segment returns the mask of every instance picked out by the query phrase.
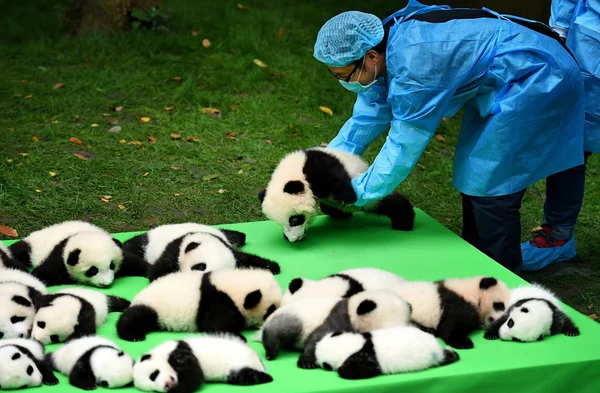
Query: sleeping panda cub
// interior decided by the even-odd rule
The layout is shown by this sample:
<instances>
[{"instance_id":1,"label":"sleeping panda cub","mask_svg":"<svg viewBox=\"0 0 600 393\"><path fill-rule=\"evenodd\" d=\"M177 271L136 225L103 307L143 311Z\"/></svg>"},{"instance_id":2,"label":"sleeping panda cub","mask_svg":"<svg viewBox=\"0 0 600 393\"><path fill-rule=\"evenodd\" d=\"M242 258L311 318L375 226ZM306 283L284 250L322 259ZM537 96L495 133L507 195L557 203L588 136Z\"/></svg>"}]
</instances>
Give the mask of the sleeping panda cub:
<instances>
[{"instance_id":1,"label":"sleeping panda cub","mask_svg":"<svg viewBox=\"0 0 600 393\"><path fill-rule=\"evenodd\" d=\"M279 224L283 229L285 238L292 243L303 239L310 223L318 213L318 206L322 212L334 218L342 219L351 217L353 212L360 211L390 217L393 229L406 231L413 230L415 213L410 202L402 195L395 193L362 208L352 205L358 200L350 180L359 176L368 169L368 164L357 155L336 150L317 147L288 153L279 163L272 175L267 187L258 194L265 216Z\"/></svg>"},{"instance_id":2,"label":"sleeping panda cub","mask_svg":"<svg viewBox=\"0 0 600 393\"><path fill-rule=\"evenodd\" d=\"M422 281L406 281L393 290L412 306L412 320L415 325L430 333L434 334L441 338L449 345L458 349L468 349L474 346L468 335L481 328L486 328L503 314L509 299L509 291L505 283L492 277L477 276L469 278L455 278L432 282Z\"/></svg>"},{"instance_id":3,"label":"sleeping panda cub","mask_svg":"<svg viewBox=\"0 0 600 393\"><path fill-rule=\"evenodd\" d=\"M376 268L356 268L354 269L344 270L319 280L313 280L305 278L296 278L291 281L282 299L282 305L307 296L322 296L349 297L365 290L392 289L399 285L405 281L402 277L387 271Z\"/></svg>"},{"instance_id":4,"label":"sleeping panda cub","mask_svg":"<svg viewBox=\"0 0 600 393\"><path fill-rule=\"evenodd\" d=\"M41 297L47 293L45 285L39 280L28 273L19 270L9 269L2 269L0 272L0 339L5 338L29 338L37 309Z\"/></svg>"},{"instance_id":5,"label":"sleeping panda cub","mask_svg":"<svg viewBox=\"0 0 600 393\"><path fill-rule=\"evenodd\" d=\"M411 372L451 364L459 360L459 356L454 350L442 347L434 336L417 328L408 326L383 329L379 329L364 333L338 332L329 333L316 344L316 355L317 363L321 368L331 371L337 371L340 377L346 379L364 379L384 375Z\"/></svg>"},{"instance_id":6,"label":"sleeping panda cub","mask_svg":"<svg viewBox=\"0 0 600 393\"><path fill-rule=\"evenodd\" d=\"M266 352L266 359L271 360L275 359L281 348L292 349L303 349L303 353L298 361L298 367L306 369L316 368L315 348L318 341L328 333L336 331L353 332L367 332L375 329L407 325L410 321L411 310L409 305L393 292L385 290L362 291L348 298L342 299L331 297L307 297L288 304L273 312L265 322L257 336L262 342Z\"/></svg>"},{"instance_id":7,"label":"sleeping panda cub","mask_svg":"<svg viewBox=\"0 0 600 393\"><path fill-rule=\"evenodd\" d=\"M501 339L507 341L526 342L541 341L545 337L562 333L567 336L578 336L580 332L571 319L567 316L562 307L559 300L551 291L540 285L534 284L516 288L511 290L508 310L488 328L484 336L487 340Z\"/></svg>"},{"instance_id":8,"label":"sleeping panda cub","mask_svg":"<svg viewBox=\"0 0 600 393\"><path fill-rule=\"evenodd\" d=\"M230 384L247 386L268 383L274 380L267 372L258 355L243 341L236 337L225 334L219 335L210 335L177 341L166 341L141 357L134 365L133 371L134 385L137 389L144 391L190 393L197 391L204 382L222 382Z\"/></svg>"},{"instance_id":9,"label":"sleeping panda cub","mask_svg":"<svg viewBox=\"0 0 600 393\"><path fill-rule=\"evenodd\" d=\"M97 328L105 323L109 312L123 312L129 305L129 301L120 297L112 296L88 289L78 288L70 288L42 297L33 325L32 338L41 342L46 345L60 343L72 339L95 334Z\"/></svg>"},{"instance_id":10,"label":"sleeping panda cub","mask_svg":"<svg viewBox=\"0 0 600 393\"><path fill-rule=\"evenodd\" d=\"M89 223L81 221L68 221L53 225L32 233L20 241L9 246L13 257L26 266L33 266L32 274L49 286L72 284L77 283L100 287L107 287L111 285L115 277L128 276L145 276L146 263L142 260L129 253L123 253L120 242L103 229Z\"/></svg>"},{"instance_id":11,"label":"sleeping panda cub","mask_svg":"<svg viewBox=\"0 0 600 393\"><path fill-rule=\"evenodd\" d=\"M106 388L119 388L131 383L133 379L133 359L110 340L96 336L87 336L70 341L60 348L46 356L46 360L53 369L69 377L69 384L84 390L93 390L100 386Z\"/></svg>"},{"instance_id":12,"label":"sleeping panda cub","mask_svg":"<svg viewBox=\"0 0 600 393\"><path fill-rule=\"evenodd\" d=\"M6 268L22 270L23 271L27 271L26 267L16 261L12 256L12 254L9 248L5 246L1 241L0 244L0 269Z\"/></svg>"},{"instance_id":13,"label":"sleeping panda cub","mask_svg":"<svg viewBox=\"0 0 600 393\"><path fill-rule=\"evenodd\" d=\"M238 251L239 247L245 244L246 236L243 232L223 229L217 229L207 225L191 223L183 223L160 226L126 241L123 246L125 250L145 259L148 264L148 270L147 277L152 281L165 275L179 271L186 271L195 270L207 272L223 268L246 267L254 267L270 270L273 274L277 274L281 271L278 263L254 255Z\"/></svg>"},{"instance_id":14,"label":"sleeping panda cub","mask_svg":"<svg viewBox=\"0 0 600 393\"><path fill-rule=\"evenodd\" d=\"M120 338L129 341L144 341L147 333L158 331L185 332L228 332L240 335L243 328L258 327L281 303L281 288L270 271L258 269L222 269L206 273L195 271L173 273L156 280L136 295L130 306L120 317L117 324L117 331Z\"/></svg>"},{"instance_id":15,"label":"sleeping panda cub","mask_svg":"<svg viewBox=\"0 0 600 393\"><path fill-rule=\"evenodd\" d=\"M42 383L49 386L59 384L58 380L44 360L45 353L45 349L43 345L37 341L25 339L7 339L0 341L0 390L6 390L37 387L41 385Z\"/></svg>"}]
</instances>

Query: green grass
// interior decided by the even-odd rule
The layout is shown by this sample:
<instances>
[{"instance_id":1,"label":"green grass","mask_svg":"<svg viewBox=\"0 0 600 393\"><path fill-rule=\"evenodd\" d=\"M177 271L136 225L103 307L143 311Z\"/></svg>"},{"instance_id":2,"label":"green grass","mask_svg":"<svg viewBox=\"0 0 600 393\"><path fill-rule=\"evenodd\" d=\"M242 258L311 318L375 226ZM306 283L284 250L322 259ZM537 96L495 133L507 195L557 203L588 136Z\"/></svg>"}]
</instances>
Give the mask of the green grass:
<instances>
[{"instance_id":1,"label":"green grass","mask_svg":"<svg viewBox=\"0 0 600 393\"><path fill-rule=\"evenodd\" d=\"M344 90L312 56L312 47L319 27L330 17L347 9L358 9L385 17L401 3L381 1L362 2L349 0L343 2L305 1L244 1L245 10L236 8L237 1L202 1L172 0L166 2L171 14L168 34L139 31L127 34L69 39L62 37L59 13L65 2L23 0L3 10L0 80L0 224L16 228L21 236L52 223L70 219L87 219L113 232L140 230L171 222L196 221L211 224L263 220L256 194L266 183L277 161L290 150L317 145L331 140L351 113L355 95ZM600 313L600 160L594 156L590 161L585 202L578 228L578 256L572 263L559 265L540 273L525 275L528 280L543 282L555 289L567 302L587 314ZM461 208L459 193L451 187L453 151L458 136L459 117L439 126L445 142L433 140L414 171L399 188L414 204L454 231L460 234ZM541 219L544 191L543 182L528 189L522 211L524 240ZM382 136L366 151L365 158L372 159L384 141ZM200 112L205 106L221 109L221 119ZM106 132L116 123L123 129L119 133ZM261 59L269 67L260 69L252 60ZM331 107L333 117L320 111L319 106ZM123 143L119 140L143 142L142 147ZM204 37L213 43L208 49L201 45ZM72 137L80 138L82 146L69 142ZM199 143L185 141L186 136L199 138ZM75 153L91 157L87 162L76 157ZM139 123L140 117L151 117L150 123ZM180 140L171 140L172 132L182 135ZM103 195L113 196L110 202L100 201ZM64 88L52 89L56 82L64 83ZM152 145L146 137L155 136L158 141ZM225 136L234 132L236 141ZM124 106L121 112L110 107ZM216 173L216 179L204 180ZM278 38L280 27L285 34ZM167 112L165 106L176 106Z\"/></svg>"}]
</instances>

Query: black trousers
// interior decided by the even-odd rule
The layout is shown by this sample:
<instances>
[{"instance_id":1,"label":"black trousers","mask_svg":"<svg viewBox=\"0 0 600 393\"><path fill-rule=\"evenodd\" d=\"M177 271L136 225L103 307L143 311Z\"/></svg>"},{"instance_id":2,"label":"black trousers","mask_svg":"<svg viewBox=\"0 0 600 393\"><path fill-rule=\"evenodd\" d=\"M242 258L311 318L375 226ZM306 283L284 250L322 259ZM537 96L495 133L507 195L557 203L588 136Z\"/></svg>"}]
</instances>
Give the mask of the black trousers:
<instances>
[{"instance_id":1,"label":"black trousers","mask_svg":"<svg viewBox=\"0 0 600 393\"><path fill-rule=\"evenodd\" d=\"M521 246L521 228L520 211L522 200L526 189L512 194L495 197L478 197L462 194L463 220L463 226L462 235L463 239L508 269L518 274L521 268L522 263Z\"/></svg>"}]
</instances>

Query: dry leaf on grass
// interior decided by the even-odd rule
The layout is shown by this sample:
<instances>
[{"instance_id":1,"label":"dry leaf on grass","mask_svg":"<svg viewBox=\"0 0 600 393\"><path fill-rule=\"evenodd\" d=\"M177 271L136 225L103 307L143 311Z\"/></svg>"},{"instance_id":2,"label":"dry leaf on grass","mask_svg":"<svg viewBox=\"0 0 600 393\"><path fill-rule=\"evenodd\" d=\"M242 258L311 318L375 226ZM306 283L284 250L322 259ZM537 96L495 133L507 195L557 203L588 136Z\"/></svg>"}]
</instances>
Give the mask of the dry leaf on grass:
<instances>
[{"instance_id":1,"label":"dry leaf on grass","mask_svg":"<svg viewBox=\"0 0 600 393\"><path fill-rule=\"evenodd\" d=\"M14 229L10 227L4 226L0 226L0 234L7 236L13 237L17 237L18 236L18 232Z\"/></svg>"},{"instance_id":2,"label":"dry leaf on grass","mask_svg":"<svg viewBox=\"0 0 600 393\"><path fill-rule=\"evenodd\" d=\"M201 112L208 114L213 117L217 118L221 118L222 116L220 109L209 107L205 107L207 108L200 108Z\"/></svg>"},{"instance_id":3,"label":"dry leaf on grass","mask_svg":"<svg viewBox=\"0 0 600 393\"><path fill-rule=\"evenodd\" d=\"M132 141L127 144L133 145L137 147L139 147L143 146L143 143L139 141L135 140Z\"/></svg>"},{"instance_id":4,"label":"dry leaf on grass","mask_svg":"<svg viewBox=\"0 0 600 393\"><path fill-rule=\"evenodd\" d=\"M176 107L174 106L167 106L163 109L165 109L165 111L170 111L174 109Z\"/></svg>"},{"instance_id":5,"label":"dry leaf on grass","mask_svg":"<svg viewBox=\"0 0 600 393\"><path fill-rule=\"evenodd\" d=\"M228 138L236 140L238 139L233 132L227 132L226 135Z\"/></svg>"},{"instance_id":6,"label":"dry leaf on grass","mask_svg":"<svg viewBox=\"0 0 600 393\"><path fill-rule=\"evenodd\" d=\"M329 108L324 106L320 106L319 109L323 112L331 116L333 116L333 111Z\"/></svg>"},{"instance_id":7,"label":"dry leaf on grass","mask_svg":"<svg viewBox=\"0 0 600 393\"><path fill-rule=\"evenodd\" d=\"M158 139L156 137L152 136L148 136L147 138L150 142L151 143L153 144L157 142Z\"/></svg>"},{"instance_id":8,"label":"dry leaf on grass","mask_svg":"<svg viewBox=\"0 0 600 393\"><path fill-rule=\"evenodd\" d=\"M266 139L262 141L269 144L272 144L272 141L267 139Z\"/></svg>"},{"instance_id":9,"label":"dry leaf on grass","mask_svg":"<svg viewBox=\"0 0 600 393\"><path fill-rule=\"evenodd\" d=\"M170 135L172 139L180 139L181 137L181 135L177 133L173 133Z\"/></svg>"},{"instance_id":10,"label":"dry leaf on grass","mask_svg":"<svg viewBox=\"0 0 600 393\"><path fill-rule=\"evenodd\" d=\"M116 106L114 110L118 112L124 109L124 107L122 106Z\"/></svg>"},{"instance_id":11,"label":"dry leaf on grass","mask_svg":"<svg viewBox=\"0 0 600 393\"><path fill-rule=\"evenodd\" d=\"M145 172L142 176L143 177L147 177L149 174L149 172Z\"/></svg>"},{"instance_id":12,"label":"dry leaf on grass","mask_svg":"<svg viewBox=\"0 0 600 393\"><path fill-rule=\"evenodd\" d=\"M99 126L99 124L95 123L91 124L90 126L94 128Z\"/></svg>"},{"instance_id":13,"label":"dry leaf on grass","mask_svg":"<svg viewBox=\"0 0 600 393\"><path fill-rule=\"evenodd\" d=\"M219 175L217 174L211 174L206 176L205 176L201 179L204 181L210 181L215 179L218 178Z\"/></svg>"},{"instance_id":14,"label":"dry leaf on grass","mask_svg":"<svg viewBox=\"0 0 600 393\"><path fill-rule=\"evenodd\" d=\"M220 189L217 191L219 194L223 194L227 192L229 190L224 189Z\"/></svg>"},{"instance_id":15,"label":"dry leaf on grass","mask_svg":"<svg viewBox=\"0 0 600 393\"><path fill-rule=\"evenodd\" d=\"M57 176L57 173L55 172L50 171L49 174L52 178L53 177Z\"/></svg>"},{"instance_id":16,"label":"dry leaf on grass","mask_svg":"<svg viewBox=\"0 0 600 393\"><path fill-rule=\"evenodd\" d=\"M112 196L108 195L106 195L101 197L101 201L106 202L110 202L112 200Z\"/></svg>"},{"instance_id":17,"label":"dry leaf on grass","mask_svg":"<svg viewBox=\"0 0 600 393\"><path fill-rule=\"evenodd\" d=\"M179 193L174 193L174 196L177 197L181 196L181 194Z\"/></svg>"},{"instance_id":18,"label":"dry leaf on grass","mask_svg":"<svg viewBox=\"0 0 600 393\"><path fill-rule=\"evenodd\" d=\"M246 8L242 5L244 4L238 3L237 6L238 9L244 9Z\"/></svg>"},{"instance_id":19,"label":"dry leaf on grass","mask_svg":"<svg viewBox=\"0 0 600 393\"><path fill-rule=\"evenodd\" d=\"M64 87L64 83L59 82L57 83L53 86L53 89L59 89L63 87Z\"/></svg>"},{"instance_id":20,"label":"dry leaf on grass","mask_svg":"<svg viewBox=\"0 0 600 393\"><path fill-rule=\"evenodd\" d=\"M445 142L445 138L441 135L436 135L436 140L441 142Z\"/></svg>"},{"instance_id":21,"label":"dry leaf on grass","mask_svg":"<svg viewBox=\"0 0 600 393\"><path fill-rule=\"evenodd\" d=\"M419 163L415 164L420 168L422 169L426 169L427 168L423 165Z\"/></svg>"},{"instance_id":22,"label":"dry leaf on grass","mask_svg":"<svg viewBox=\"0 0 600 393\"><path fill-rule=\"evenodd\" d=\"M12 163L13 161L13 159L7 159L7 161L6 159L7 163Z\"/></svg>"},{"instance_id":23,"label":"dry leaf on grass","mask_svg":"<svg viewBox=\"0 0 600 393\"><path fill-rule=\"evenodd\" d=\"M186 139L186 141L191 142L200 142L200 139L195 137L188 136L184 139Z\"/></svg>"},{"instance_id":24,"label":"dry leaf on grass","mask_svg":"<svg viewBox=\"0 0 600 393\"><path fill-rule=\"evenodd\" d=\"M172 77L171 80L176 81L181 81L182 79L182 77L176 76L174 77Z\"/></svg>"},{"instance_id":25,"label":"dry leaf on grass","mask_svg":"<svg viewBox=\"0 0 600 393\"><path fill-rule=\"evenodd\" d=\"M120 204L118 204L118 208L121 210L126 210L126 207L124 205Z\"/></svg>"},{"instance_id":26,"label":"dry leaf on grass","mask_svg":"<svg viewBox=\"0 0 600 393\"><path fill-rule=\"evenodd\" d=\"M106 131L111 132L119 132L123 129L119 126L114 126L108 130Z\"/></svg>"},{"instance_id":27,"label":"dry leaf on grass","mask_svg":"<svg viewBox=\"0 0 600 393\"><path fill-rule=\"evenodd\" d=\"M202 40L202 46L205 48L207 48L211 46L212 45L210 40L205 38L205 39Z\"/></svg>"},{"instance_id":28,"label":"dry leaf on grass","mask_svg":"<svg viewBox=\"0 0 600 393\"><path fill-rule=\"evenodd\" d=\"M230 109L233 111L237 110L237 105L232 105L231 104Z\"/></svg>"},{"instance_id":29,"label":"dry leaf on grass","mask_svg":"<svg viewBox=\"0 0 600 393\"><path fill-rule=\"evenodd\" d=\"M126 144L128 142L124 139L122 139L118 141L120 142L118 143L122 144Z\"/></svg>"},{"instance_id":30,"label":"dry leaf on grass","mask_svg":"<svg viewBox=\"0 0 600 393\"><path fill-rule=\"evenodd\" d=\"M81 146L82 142L79 138L73 137L69 139L69 141L76 144L80 144Z\"/></svg>"},{"instance_id":31,"label":"dry leaf on grass","mask_svg":"<svg viewBox=\"0 0 600 393\"><path fill-rule=\"evenodd\" d=\"M281 39L283 37L284 33L284 28L282 27L280 27L278 31L277 37L279 38L277 39Z\"/></svg>"},{"instance_id":32,"label":"dry leaf on grass","mask_svg":"<svg viewBox=\"0 0 600 393\"><path fill-rule=\"evenodd\" d=\"M29 95L25 96L25 99L29 99L33 96L32 95Z\"/></svg>"},{"instance_id":33,"label":"dry leaf on grass","mask_svg":"<svg viewBox=\"0 0 600 393\"><path fill-rule=\"evenodd\" d=\"M192 36L196 36L200 33L198 31L194 30L192 30L191 33Z\"/></svg>"},{"instance_id":34,"label":"dry leaf on grass","mask_svg":"<svg viewBox=\"0 0 600 393\"><path fill-rule=\"evenodd\" d=\"M25 157L29 155L28 153L19 153L19 155Z\"/></svg>"},{"instance_id":35,"label":"dry leaf on grass","mask_svg":"<svg viewBox=\"0 0 600 393\"><path fill-rule=\"evenodd\" d=\"M151 118L149 117L141 117L140 120L141 123L147 123L151 121Z\"/></svg>"},{"instance_id":36,"label":"dry leaf on grass","mask_svg":"<svg viewBox=\"0 0 600 393\"><path fill-rule=\"evenodd\" d=\"M267 65L260 60L258 59L254 59L253 62L258 66L262 68L264 68L268 67Z\"/></svg>"},{"instance_id":37,"label":"dry leaf on grass","mask_svg":"<svg viewBox=\"0 0 600 393\"><path fill-rule=\"evenodd\" d=\"M43 191L39 189L34 190L38 193L41 193Z\"/></svg>"},{"instance_id":38,"label":"dry leaf on grass","mask_svg":"<svg viewBox=\"0 0 600 393\"><path fill-rule=\"evenodd\" d=\"M32 140L34 143L38 143L39 142L39 138L37 136L33 136L32 139Z\"/></svg>"},{"instance_id":39,"label":"dry leaf on grass","mask_svg":"<svg viewBox=\"0 0 600 393\"><path fill-rule=\"evenodd\" d=\"M320 146L325 148L329 145L328 144L327 142L322 142Z\"/></svg>"},{"instance_id":40,"label":"dry leaf on grass","mask_svg":"<svg viewBox=\"0 0 600 393\"><path fill-rule=\"evenodd\" d=\"M86 157L83 155L76 153L74 153L74 157L75 156L80 159L83 160L88 160L88 157Z\"/></svg>"}]
</instances>

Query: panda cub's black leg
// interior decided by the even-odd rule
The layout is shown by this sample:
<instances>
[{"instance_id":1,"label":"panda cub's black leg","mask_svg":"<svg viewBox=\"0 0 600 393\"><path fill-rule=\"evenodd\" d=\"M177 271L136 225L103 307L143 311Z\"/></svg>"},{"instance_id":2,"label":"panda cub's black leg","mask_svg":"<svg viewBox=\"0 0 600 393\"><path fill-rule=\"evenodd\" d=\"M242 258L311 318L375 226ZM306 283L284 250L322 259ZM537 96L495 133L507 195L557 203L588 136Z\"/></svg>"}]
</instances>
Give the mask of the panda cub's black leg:
<instances>
[{"instance_id":1,"label":"panda cub's black leg","mask_svg":"<svg viewBox=\"0 0 600 393\"><path fill-rule=\"evenodd\" d=\"M352 213L346 212L343 211L334 207L321 202L320 204L320 208L323 213L335 219L347 219L352 217Z\"/></svg>"},{"instance_id":2,"label":"panda cub's black leg","mask_svg":"<svg viewBox=\"0 0 600 393\"><path fill-rule=\"evenodd\" d=\"M226 237L231 244L235 249L237 249L243 246L246 242L246 235L245 233L233 230L225 229L219 229Z\"/></svg>"},{"instance_id":3,"label":"panda cub's black leg","mask_svg":"<svg viewBox=\"0 0 600 393\"><path fill-rule=\"evenodd\" d=\"M120 338L127 341L134 341L132 342L144 341L147 333L159 330L158 319L157 313L149 307L140 305L128 307L120 317L117 323L117 332Z\"/></svg>"},{"instance_id":4,"label":"panda cub's black leg","mask_svg":"<svg viewBox=\"0 0 600 393\"><path fill-rule=\"evenodd\" d=\"M42 382L46 385L50 386L57 385L59 382L58 378L54 374L51 366L47 361L43 361L35 360L35 363L39 370L42 376Z\"/></svg>"},{"instance_id":5,"label":"panda cub's black leg","mask_svg":"<svg viewBox=\"0 0 600 393\"><path fill-rule=\"evenodd\" d=\"M412 205L408 199L401 195L394 192L377 202L373 208L369 210L376 214L386 216L390 218L393 230L409 231L414 228L415 213Z\"/></svg>"},{"instance_id":6,"label":"panda cub's black leg","mask_svg":"<svg viewBox=\"0 0 600 393\"><path fill-rule=\"evenodd\" d=\"M564 318L562 332L564 335L572 337L581 335L579 330L574 324L570 318L565 314L564 313Z\"/></svg>"},{"instance_id":7,"label":"panda cub's black leg","mask_svg":"<svg viewBox=\"0 0 600 393\"><path fill-rule=\"evenodd\" d=\"M442 361L437 365L439 366L443 366L451 364L457 362L460 358L457 352L454 351L450 349L444 349L444 357Z\"/></svg>"},{"instance_id":8,"label":"panda cub's black leg","mask_svg":"<svg viewBox=\"0 0 600 393\"><path fill-rule=\"evenodd\" d=\"M227 379L227 383L234 385L241 385L245 386L262 384L271 382L274 380L270 375L263 372L246 367L236 371L231 372Z\"/></svg>"}]
</instances>

